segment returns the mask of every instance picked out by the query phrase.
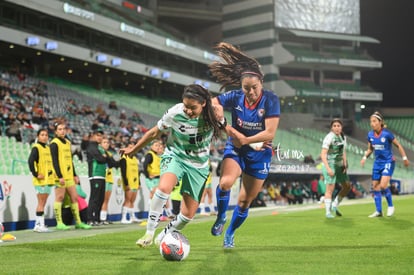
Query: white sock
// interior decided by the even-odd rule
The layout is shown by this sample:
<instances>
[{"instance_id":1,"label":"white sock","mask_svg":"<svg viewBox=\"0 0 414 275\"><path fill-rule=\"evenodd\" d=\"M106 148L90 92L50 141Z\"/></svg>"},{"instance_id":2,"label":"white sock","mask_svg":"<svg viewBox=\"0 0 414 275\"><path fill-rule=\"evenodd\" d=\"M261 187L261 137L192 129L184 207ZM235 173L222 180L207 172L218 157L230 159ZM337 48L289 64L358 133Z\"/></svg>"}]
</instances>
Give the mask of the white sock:
<instances>
[{"instance_id":1,"label":"white sock","mask_svg":"<svg viewBox=\"0 0 414 275\"><path fill-rule=\"evenodd\" d=\"M343 198L342 196L337 195L334 201L333 202L332 206L334 207L338 207L338 206L341 202Z\"/></svg>"},{"instance_id":2,"label":"white sock","mask_svg":"<svg viewBox=\"0 0 414 275\"><path fill-rule=\"evenodd\" d=\"M148 213L147 228L147 232L145 233L151 234L153 235L158 225L163 212L164 205L165 205L167 200L168 200L169 195L164 193L158 189L155 192L153 197L151 201L150 208Z\"/></svg>"},{"instance_id":3,"label":"white sock","mask_svg":"<svg viewBox=\"0 0 414 275\"><path fill-rule=\"evenodd\" d=\"M214 212L212 213L216 212L215 209L214 204L209 204L210 212Z\"/></svg>"},{"instance_id":4,"label":"white sock","mask_svg":"<svg viewBox=\"0 0 414 275\"><path fill-rule=\"evenodd\" d=\"M161 241L167 233L171 232L172 231L177 230L179 231L183 229L192 219L188 218L181 214L181 211L162 231L158 234L157 239Z\"/></svg>"},{"instance_id":5,"label":"white sock","mask_svg":"<svg viewBox=\"0 0 414 275\"><path fill-rule=\"evenodd\" d=\"M205 213L205 203L201 203L199 204L200 212L201 213Z\"/></svg>"},{"instance_id":6,"label":"white sock","mask_svg":"<svg viewBox=\"0 0 414 275\"><path fill-rule=\"evenodd\" d=\"M121 214L122 212L122 220L127 220L127 211L128 213L127 209L129 209L123 206L122 209Z\"/></svg>"},{"instance_id":7,"label":"white sock","mask_svg":"<svg viewBox=\"0 0 414 275\"><path fill-rule=\"evenodd\" d=\"M100 220L102 221L106 221L107 219L107 211L101 211L100 214Z\"/></svg>"},{"instance_id":8,"label":"white sock","mask_svg":"<svg viewBox=\"0 0 414 275\"><path fill-rule=\"evenodd\" d=\"M132 220L136 219L135 215L134 210L133 208L127 208L127 210L129 214L130 220Z\"/></svg>"},{"instance_id":9,"label":"white sock","mask_svg":"<svg viewBox=\"0 0 414 275\"><path fill-rule=\"evenodd\" d=\"M326 214L329 214L330 212L331 204L332 200L330 198L328 199L325 198L325 204Z\"/></svg>"},{"instance_id":10,"label":"white sock","mask_svg":"<svg viewBox=\"0 0 414 275\"><path fill-rule=\"evenodd\" d=\"M37 225L41 225L41 217L43 216L36 216L35 227Z\"/></svg>"}]
</instances>

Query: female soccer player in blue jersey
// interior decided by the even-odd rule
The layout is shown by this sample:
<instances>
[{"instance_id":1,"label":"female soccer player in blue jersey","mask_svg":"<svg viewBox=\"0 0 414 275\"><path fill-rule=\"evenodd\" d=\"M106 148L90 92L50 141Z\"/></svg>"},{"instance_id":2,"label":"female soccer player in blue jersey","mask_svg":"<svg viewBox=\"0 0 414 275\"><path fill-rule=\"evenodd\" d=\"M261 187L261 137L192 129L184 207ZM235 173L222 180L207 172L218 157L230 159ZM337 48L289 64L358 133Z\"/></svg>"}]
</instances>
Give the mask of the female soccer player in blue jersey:
<instances>
[{"instance_id":1,"label":"female soccer player in blue jersey","mask_svg":"<svg viewBox=\"0 0 414 275\"><path fill-rule=\"evenodd\" d=\"M394 144L398 149L402 157L405 166L409 166L409 161L403 148L399 142L391 132L386 128L385 128L383 116L378 112L374 112L370 118L370 123L372 130L369 132L367 137L368 141L368 148L361 161L362 166L365 164L365 160L374 152L375 161L374 159L372 174L372 184L376 211L372 214L368 216L371 218L383 216L382 209L382 194L384 194L388 204L387 214L388 218L394 214L394 206L392 200L392 196L389 185L395 166L395 158L392 152L392 145Z\"/></svg>"},{"instance_id":2,"label":"female soccer player in blue jersey","mask_svg":"<svg viewBox=\"0 0 414 275\"><path fill-rule=\"evenodd\" d=\"M172 190L181 179L182 183L181 188L182 199L180 212L158 235L155 240L157 246L168 232L174 230L180 230L192 220L198 209L199 204L209 173L209 161L211 141L213 137L218 137L223 127L218 121L223 118L223 111L221 107L213 108L211 96L208 90L199 85L193 84L185 87L182 97L183 101L167 110L156 126L147 131L144 135L133 147L124 149L120 152L129 155L136 153L143 148L153 140L160 137L163 132L170 131L165 150L161 160L161 174L158 186L151 200L147 223L146 234L135 243L143 248L153 244L153 237L163 212L164 207Z\"/></svg>"},{"instance_id":3,"label":"female soccer player in blue jersey","mask_svg":"<svg viewBox=\"0 0 414 275\"><path fill-rule=\"evenodd\" d=\"M219 185L216 190L216 195L218 211L218 216L211 230L212 235L216 236L221 235L226 221L226 211L228 207L231 187L241 175L242 177L242 185L239 193L237 205L234 210L233 215L225 235L223 244L223 248L234 248L234 232L247 218L250 204L257 196L268 174L272 155L271 143L275 136L279 124L280 106L278 97L271 91L263 90L263 79L264 75L259 64L255 59L248 56L232 45L227 43L219 43L216 48L218 54L224 62L218 61L210 64L210 71L221 85L221 90L227 87L241 86L240 90L232 90L220 95L213 99L213 104L220 104L225 108L230 109L232 117L231 126L226 126L226 131L229 136L225 149L221 170ZM248 144L264 142L264 145L254 149Z\"/></svg>"}]
</instances>

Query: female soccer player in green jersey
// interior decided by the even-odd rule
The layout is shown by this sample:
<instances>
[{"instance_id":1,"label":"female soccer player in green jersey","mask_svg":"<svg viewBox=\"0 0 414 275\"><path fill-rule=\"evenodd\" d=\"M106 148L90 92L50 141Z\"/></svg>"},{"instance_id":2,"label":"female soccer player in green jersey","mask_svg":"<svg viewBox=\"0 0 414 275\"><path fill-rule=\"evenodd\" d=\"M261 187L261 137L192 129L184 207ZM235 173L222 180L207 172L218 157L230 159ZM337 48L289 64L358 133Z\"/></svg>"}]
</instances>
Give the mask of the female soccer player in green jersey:
<instances>
[{"instance_id":1,"label":"female soccer player in green jersey","mask_svg":"<svg viewBox=\"0 0 414 275\"><path fill-rule=\"evenodd\" d=\"M331 130L324 139L322 144L321 157L323 164L322 169L326 187L325 198L326 218L334 218L334 215L332 215L331 210L336 213L337 217L342 215L337 208L343 197L347 195L351 187L347 173L346 144L346 140L342 131L343 125L342 121L339 119L333 119L330 124ZM342 184L342 188L332 203L332 196L336 183Z\"/></svg>"},{"instance_id":2,"label":"female soccer player in green jersey","mask_svg":"<svg viewBox=\"0 0 414 275\"><path fill-rule=\"evenodd\" d=\"M131 148L120 149L121 153L129 155L134 154L143 148L153 140L160 137L165 130L170 132L160 166L161 170L160 182L151 200L147 223L147 229L145 235L136 242L137 246L146 247L153 243L154 234L163 212L163 208L171 192L178 181L182 181L181 192L183 196L180 213L166 226L156 238L155 243L159 244L167 232L174 230L180 230L192 220L197 211L204 187L209 174L209 166L210 146L212 138L220 136L220 131L224 124L218 122L224 117L222 108L213 108L211 97L209 91L199 85L192 84L185 87L182 97L182 102L168 109L155 126L145 133L143 137Z\"/></svg>"}]
</instances>

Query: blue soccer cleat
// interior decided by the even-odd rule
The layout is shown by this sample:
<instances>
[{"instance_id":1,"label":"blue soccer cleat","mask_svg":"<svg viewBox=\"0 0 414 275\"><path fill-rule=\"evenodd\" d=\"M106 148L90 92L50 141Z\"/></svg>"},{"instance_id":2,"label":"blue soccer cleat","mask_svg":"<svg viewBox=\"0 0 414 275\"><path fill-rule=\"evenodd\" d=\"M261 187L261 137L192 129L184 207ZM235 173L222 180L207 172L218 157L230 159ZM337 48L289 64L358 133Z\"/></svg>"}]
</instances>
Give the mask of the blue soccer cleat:
<instances>
[{"instance_id":1,"label":"blue soccer cleat","mask_svg":"<svg viewBox=\"0 0 414 275\"><path fill-rule=\"evenodd\" d=\"M234 248L235 244L234 246L234 234L231 235L226 233L224 237L223 244L223 248L228 249Z\"/></svg>"},{"instance_id":2,"label":"blue soccer cleat","mask_svg":"<svg viewBox=\"0 0 414 275\"><path fill-rule=\"evenodd\" d=\"M217 218L211 230L211 234L214 236L218 236L222 234L224 226L226 222L226 218L222 218L218 217Z\"/></svg>"}]
</instances>

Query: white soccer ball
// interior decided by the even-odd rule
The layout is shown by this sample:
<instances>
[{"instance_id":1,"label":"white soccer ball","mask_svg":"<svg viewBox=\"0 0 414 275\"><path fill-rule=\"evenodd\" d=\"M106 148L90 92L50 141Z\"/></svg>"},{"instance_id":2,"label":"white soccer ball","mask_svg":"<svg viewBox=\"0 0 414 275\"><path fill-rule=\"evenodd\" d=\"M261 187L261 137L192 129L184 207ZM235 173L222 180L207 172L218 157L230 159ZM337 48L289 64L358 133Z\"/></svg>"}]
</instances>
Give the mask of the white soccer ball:
<instances>
[{"instance_id":1,"label":"white soccer ball","mask_svg":"<svg viewBox=\"0 0 414 275\"><path fill-rule=\"evenodd\" d=\"M188 240L181 232L177 231L173 231L168 233L167 233L160 243L160 253L166 260L171 261L182 261L188 257L190 250L190 245Z\"/></svg>"},{"instance_id":2,"label":"white soccer ball","mask_svg":"<svg viewBox=\"0 0 414 275\"><path fill-rule=\"evenodd\" d=\"M255 150L260 150L263 146L264 143L262 142L257 142L253 143L250 143L249 146Z\"/></svg>"}]
</instances>

